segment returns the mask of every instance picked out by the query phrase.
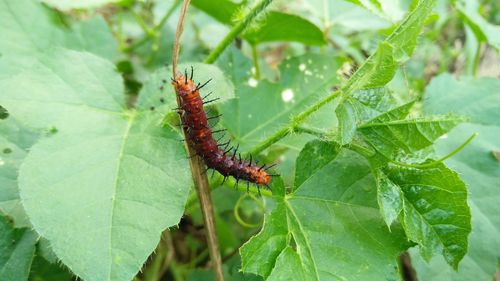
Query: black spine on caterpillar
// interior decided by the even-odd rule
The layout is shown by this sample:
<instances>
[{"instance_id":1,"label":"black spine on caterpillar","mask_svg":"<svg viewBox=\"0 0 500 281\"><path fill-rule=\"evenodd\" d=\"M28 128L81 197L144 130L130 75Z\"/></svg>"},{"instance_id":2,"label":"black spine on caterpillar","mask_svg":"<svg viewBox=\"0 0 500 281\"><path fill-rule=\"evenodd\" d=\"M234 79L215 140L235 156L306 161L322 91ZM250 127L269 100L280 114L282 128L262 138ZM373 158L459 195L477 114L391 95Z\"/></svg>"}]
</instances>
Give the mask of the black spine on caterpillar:
<instances>
[{"instance_id":1,"label":"black spine on caterpillar","mask_svg":"<svg viewBox=\"0 0 500 281\"><path fill-rule=\"evenodd\" d=\"M212 135L221 131L212 131L209 125L207 116L204 109L204 104L218 99L214 99L206 102L204 102L199 92L210 80L203 84L196 84L192 79L193 72L188 79L187 72L184 76L180 74L171 80L176 92L180 100L180 106L179 111L181 115L182 124L186 127L186 138L196 152L204 161L207 167L216 170L225 177L232 176L238 181L243 180L260 185L268 186L273 175L268 174L266 170L270 167L256 165L251 161L243 160L240 155L236 156L238 148L234 149L231 153L231 148L226 150L228 143L222 144L218 144ZM205 98L210 95L209 93Z\"/></svg>"}]
</instances>

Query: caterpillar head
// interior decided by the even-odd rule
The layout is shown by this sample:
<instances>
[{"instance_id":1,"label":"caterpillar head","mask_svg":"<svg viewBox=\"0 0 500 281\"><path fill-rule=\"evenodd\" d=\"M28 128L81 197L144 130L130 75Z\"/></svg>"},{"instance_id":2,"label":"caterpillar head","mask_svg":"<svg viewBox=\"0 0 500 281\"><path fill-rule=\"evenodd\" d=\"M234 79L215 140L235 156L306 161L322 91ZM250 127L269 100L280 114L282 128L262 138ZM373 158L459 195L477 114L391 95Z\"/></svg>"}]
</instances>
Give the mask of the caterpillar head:
<instances>
[{"instance_id":1,"label":"caterpillar head","mask_svg":"<svg viewBox=\"0 0 500 281\"><path fill-rule=\"evenodd\" d=\"M172 84L175 88L176 93L183 99L188 98L194 97L199 95L197 92L198 90L194 82L190 79L188 79L187 75L178 74L172 81Z\"/></svg>"},{"instance_id":2,"label":"caterpillar head","mask_svg":"<svg viewBox=\"0 0 500 281\"><path fill-rule=\"evenodd\" d=\"M263 169L253 166L249 166L247 169L251 179L251 181L259 185L268 185L271 179L271 175L270 175Z\"/></svg>"}]
</instances>

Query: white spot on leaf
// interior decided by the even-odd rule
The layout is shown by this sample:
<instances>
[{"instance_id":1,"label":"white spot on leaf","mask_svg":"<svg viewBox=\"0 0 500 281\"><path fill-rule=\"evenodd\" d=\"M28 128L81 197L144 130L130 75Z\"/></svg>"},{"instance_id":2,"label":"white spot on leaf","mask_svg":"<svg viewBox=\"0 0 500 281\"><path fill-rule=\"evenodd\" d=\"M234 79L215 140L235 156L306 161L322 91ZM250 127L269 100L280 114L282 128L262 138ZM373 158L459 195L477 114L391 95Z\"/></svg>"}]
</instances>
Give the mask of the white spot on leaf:
<instances>
[{"instance_id":1,"label":"white spot on leaf","mask_svg":"<svg viewBox=\"0 0 500 281\"><path fill-rule=\"evenodd\" d=\"M258 81L256 79L252 78L251 77L248 81L248 85L251 87L255 88L258 84Z\"/></svg>"},{"instance_id":2,"label":"white spot on leaf","mask_svg":"<svg viewBox=\"0 0 500 281\"><path fill-rule=\"evenodd\" d=\"M300 64L299 66L299 70L302 71L304 71L306 69L306 65L304 64Z\"/></svg>"},{"instance_id":3,"label":"white spot on leaf","mask_svg":"<svg viewBox=\"0 0 500 281\"><path fill-rule=\"evenodd\" d=\"M294 97L294 93L292 89L285 89L281 94L282 98L285 103L290 102L292 101Z\"/></svg>"}]
</instances>

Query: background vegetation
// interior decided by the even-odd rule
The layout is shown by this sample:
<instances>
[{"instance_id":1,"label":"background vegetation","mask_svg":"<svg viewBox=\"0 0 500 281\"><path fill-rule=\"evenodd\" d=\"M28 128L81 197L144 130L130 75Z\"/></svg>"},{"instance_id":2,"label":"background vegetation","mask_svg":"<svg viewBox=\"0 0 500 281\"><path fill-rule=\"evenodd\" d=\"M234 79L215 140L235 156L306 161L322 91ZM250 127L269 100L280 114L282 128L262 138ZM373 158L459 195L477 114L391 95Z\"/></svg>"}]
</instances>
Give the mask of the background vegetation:
<instances>
[{"instance_id":1,"label":"background vegetation","mask_svg":"<svg viewBox=\"0 0 500 281\"><path fill-rule=\"evenodd\" d=\"M492 280L499 264L500 220L498 213L500 182L500 15L497 1L368 0L260 1L193 0L185 24L178 69L194 66L196 81L213 80L205 90L220 98L210 111L224 115L213 126L228 129L227 137L263 163L278 163L279 178L274 179L270 190L225 181L216 173L210 180L225 280ZM193 190L189 166L175 112L176 102L172 88L161 80L169 80L172 49L181 1L42 0L0 0L0 280L213 280L199 203Z\"/></svg>"}]
</instances>

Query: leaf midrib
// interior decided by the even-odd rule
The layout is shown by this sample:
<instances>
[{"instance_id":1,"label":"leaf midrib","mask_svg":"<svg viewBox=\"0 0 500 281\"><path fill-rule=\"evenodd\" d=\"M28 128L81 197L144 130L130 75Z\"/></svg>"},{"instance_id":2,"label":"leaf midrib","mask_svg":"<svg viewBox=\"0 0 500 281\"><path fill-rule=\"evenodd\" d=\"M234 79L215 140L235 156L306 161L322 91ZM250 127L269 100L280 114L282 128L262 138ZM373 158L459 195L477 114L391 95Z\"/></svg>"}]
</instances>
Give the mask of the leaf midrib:
<instances>
[{"instance_id":1,"label":"leaf midrib","mask_svg":"<svg viewBox=\"0 0 500 281\"><path fill-rule=\"evenodd\" d=\"M122 161L121 161L124 155L125 148L128 138L130 134L130 130L135 119L137 115L135 111L131 114L129 119L123 135L123 140L121 144L118 156L118 161L116 166L114 183L113 186L113 192L111 200L110 220L109 239L109 268L107 280L111 280L112 262L112 250L111 243L113 235L113 225L114 211L116 199L116 194Z\"/></svg>"},{"instance_id":2,"label":"leaf midrib","mask_svg":"<svg viewBox=\"0 0 500 281\"><path fill-rule=\"evenodd\" d=\"M455 122L460 122L462 118L457 118L435 119L429 119L421 118L423 119L419 119L397 120L393 121L378 123L370 123L364 124L358 127L358 129L368 128L372 127L381 126L387 126L387 127L391 126L408 125L419 124L434 123Z\"/></svg>"}]
</instances>

